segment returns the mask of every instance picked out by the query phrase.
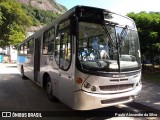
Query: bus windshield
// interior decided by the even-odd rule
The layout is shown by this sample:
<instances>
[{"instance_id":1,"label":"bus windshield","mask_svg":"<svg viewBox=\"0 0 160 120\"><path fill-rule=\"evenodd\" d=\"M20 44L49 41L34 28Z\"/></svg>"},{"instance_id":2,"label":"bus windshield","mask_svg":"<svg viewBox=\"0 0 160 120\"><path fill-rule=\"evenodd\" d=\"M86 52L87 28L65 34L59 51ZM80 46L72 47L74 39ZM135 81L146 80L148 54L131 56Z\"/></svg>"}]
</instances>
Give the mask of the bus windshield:
<instances>
[{"instance_id":1,"label":"bus windshield","mask_svg":"<svg viewBox=\"0 0 160 120\"><path fill-rule=\"evenodd\" d=\"M135 70L139 68L140 68L140 52L138 36L137 31L129 29L128 29L126 34L122 39L118 39L124 28L125 27L114 25L104 24L100 24L84 22L79 22L79 29L78 50L78 59L81 69L103 72L113 72L126 71Z\"/></svg>"}]
</instances>

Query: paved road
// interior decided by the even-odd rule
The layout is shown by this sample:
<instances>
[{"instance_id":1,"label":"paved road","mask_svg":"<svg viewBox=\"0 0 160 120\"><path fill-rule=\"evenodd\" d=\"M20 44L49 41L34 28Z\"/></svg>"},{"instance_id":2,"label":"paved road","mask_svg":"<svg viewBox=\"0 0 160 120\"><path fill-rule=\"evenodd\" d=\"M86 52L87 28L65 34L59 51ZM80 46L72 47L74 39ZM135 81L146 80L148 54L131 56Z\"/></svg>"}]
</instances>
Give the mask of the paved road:
<instances>
[{"instance_id":1,"label":"paved road","mask_svg":"<svg viewBox=\"0 0 160 120\"><path fill-rule=\"evenodd\" d=\"M83 112L77 111L76 112L67 106L60 102L53 102L49 101L45 92L42 88L36 85L31 81L27 79L28 80L22 80L20 75L15 65L5 65L5 66L1 64L0 67L0 111L22 111L20 112L27 111L50 111L54 114L57 113L52 111L56 111L62 111L63 112L59 112L60 116L59 117L50 118L46 118L44 119L61 120L67 119L74 120L84 120L88 119L97 120L101 119L112 120L139 120L146 120L146 118L144 117L108 117L109 113L110 112L115 111L120 112L120 113L125 111L128 112L135 113L139 113L140 110L135 108L130 107L126 105L122 105L114 107L103 108L103 109L92 111L93 115L88 116L86 117L82 117L82 115L83 115L87 112L89 113L90 111ZM61 117L61 115L65 114L69 114L70 113L74 115L72 116L79 116L77 117L68 117L70 118ZM101 112L102 112L107 115L102 117L101 118L97 117L96 112L98 115L98 112L102 114ZM20 120L20 117L16 119ZM27 117L26 120L28 119ZM38 120L40 119L39 117Z\"/></svg>"}]
</instances>

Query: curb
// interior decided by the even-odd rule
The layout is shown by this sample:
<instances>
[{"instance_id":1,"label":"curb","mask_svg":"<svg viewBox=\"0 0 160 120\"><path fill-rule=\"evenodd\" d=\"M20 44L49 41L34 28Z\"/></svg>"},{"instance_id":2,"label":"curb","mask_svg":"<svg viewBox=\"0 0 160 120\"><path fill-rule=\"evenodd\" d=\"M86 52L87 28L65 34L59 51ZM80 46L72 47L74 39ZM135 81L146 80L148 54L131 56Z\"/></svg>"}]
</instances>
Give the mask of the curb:
<instances>
[{"instance_id":1,"label":"curb","mask_svg":"<svg viewBox=\"0 0 160 120\"><path fill-rule=\"evenodd\" d=\"M4 67L9 66L13 67L11 66L17 66L17 64L13 63L0 63L1 66L6 66Z\"/></svg>"}]
</instances>

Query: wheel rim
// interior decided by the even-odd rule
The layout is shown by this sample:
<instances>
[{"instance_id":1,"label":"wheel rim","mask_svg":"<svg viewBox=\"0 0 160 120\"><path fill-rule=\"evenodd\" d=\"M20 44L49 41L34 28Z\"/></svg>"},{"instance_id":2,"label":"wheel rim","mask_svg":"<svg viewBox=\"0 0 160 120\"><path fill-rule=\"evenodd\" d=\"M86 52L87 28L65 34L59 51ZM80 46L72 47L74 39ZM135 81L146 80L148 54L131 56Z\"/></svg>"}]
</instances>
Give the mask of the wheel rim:
<instances>
[{"instance_id":1,"label":"wheel rim","mask_svg":"<svg viewBox=\"0 0 160 120\"><path fill-rule=\"evenodd\" d=\"M48 81L47 84L47 91L48 95L51 95L52 91L52 85L51 81Z\"/></svg>"}]
</instances>

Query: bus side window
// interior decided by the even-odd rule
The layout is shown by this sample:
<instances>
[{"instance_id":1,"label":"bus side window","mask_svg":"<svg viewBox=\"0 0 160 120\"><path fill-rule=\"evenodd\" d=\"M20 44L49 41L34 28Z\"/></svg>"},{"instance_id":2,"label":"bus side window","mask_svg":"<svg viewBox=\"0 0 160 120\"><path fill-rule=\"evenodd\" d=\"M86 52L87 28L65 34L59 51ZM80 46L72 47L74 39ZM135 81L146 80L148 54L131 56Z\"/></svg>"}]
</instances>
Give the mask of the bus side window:
<instances>
[{"instance_id":1,"label":"bus side window","mask_svg":"<svg viewBox=\"0 0 160 120\"><path fill-rule=\"evenodd\" d=\"M55 32L55 28L53 27L45 31L43 37L44 35L43 40L43 54L46 54L44 55L48 54L52 54L54 49L54 42Z\"/></svg>"},{"instance_id":2,"label":"bus side window","mask_svg":"<svg viewBox=\"0 0 160 120\"><path fill-rule=\"evenodd\" d=\"M71 60L71 43L69 31L67 28L64 32L63 39L61 39L61 44L62 48L60 50L62 51L60 53L62 54L60 60L61 58L60 62L61 60L60 65L61 69L67 70L69 68Z\"/></svg>"},{"instance_id":3,"label":"bus side window","mask_svg":"<svg viewBox=\"0 0 160 120\"><path fill-rule=\"evenodd\" d=\"M20 54L23 54L23 43L20 47Z\"/></svg>"},{"instance_id":4,"label":"bus side window","mask_svg":"<svg viewBox=\"0 0 160 120\"><path fill-rule=\"evenodd\" d=\"M60 49L60 68L64 70L67 70L69 68L71 60L71 43L69 42L71 42L70 38L69 29L65 29L61 35L61 41L60 39L61 44Z\"/></svg>"},{"instance_id":5,"label":"bus side window","mask_svg":"<svg viewBox=\"0 0 160 120\"><path fill-rule=\"evenodd\" d=\"M29 40L28 45L28 54L33 54L33 47L34 45L33 38Z\"/></svg>"},{"instance_id":6,"label":"bus side window","mask_svg":"<svg viewBox=\"0 0 160 120\"><path fill-rule=\"evenodd\" d=\"M49 42L48 45L48 54L52 54L54 49L54 42L52 41L53 42Z\"/></svg>"},{"instance_id":7,"label":"bus side window","mask_svg":"<svg viewBox=\"0 0 160 120\"><path fill-rule=\"evenodd\" d=\"M55 60L58 66L59 66L59 58L60 44L60 34L58 34L55 40L55 50L54 57L55 55Z\"/></svg>"},{"instance_id":8,"label":"bus side window","mask_svg":"<svg viewBox=\"0 0 160 120\"><path fill-rule=\"evenodd\" d=\"M18 46L18 55L20 55L20 52L21 46Z\"/></svg>"},{"instance_id":9,"label":"bus side window","mask_svg":"<svg viewBox=\"0 0 160 120\"><path fill-rule=\"evenodd\" d=\"M24 43L24 54L27 54L28 44L28 42Z\"/></svg>"}]
</instances>

